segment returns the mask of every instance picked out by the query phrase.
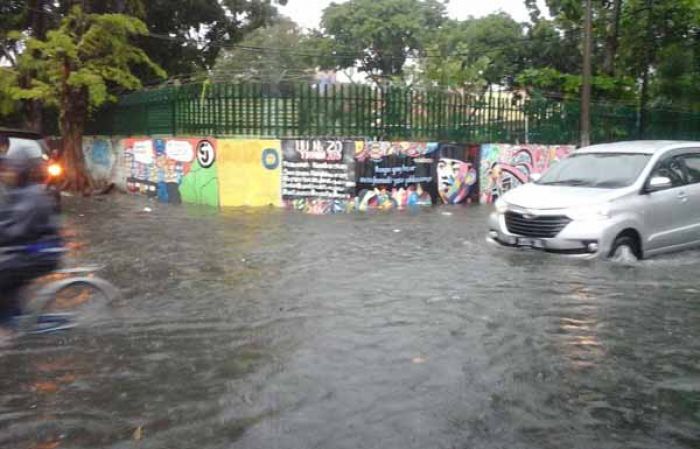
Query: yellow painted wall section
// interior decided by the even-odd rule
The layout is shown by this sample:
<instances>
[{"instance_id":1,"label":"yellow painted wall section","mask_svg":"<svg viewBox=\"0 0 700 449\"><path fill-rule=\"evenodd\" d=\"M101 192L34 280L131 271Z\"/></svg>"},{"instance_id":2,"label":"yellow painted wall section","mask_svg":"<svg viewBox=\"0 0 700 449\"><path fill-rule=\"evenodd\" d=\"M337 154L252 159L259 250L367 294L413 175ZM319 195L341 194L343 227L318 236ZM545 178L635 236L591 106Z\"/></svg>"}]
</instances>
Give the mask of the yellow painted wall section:
<instances>
[{"instance_id":1,"label":"yellow painted wall section","mask_svg":"<svg viewBox=\"0 0 700 449\"><path fill-rule=\"evenodd\" d=\"M224 207L247 206L282 206L281 195L281 171L282 159L281 144L279 140L255 140L219 139L217 159L220 195L220 205Z\"/></svg>"}]
</instances>

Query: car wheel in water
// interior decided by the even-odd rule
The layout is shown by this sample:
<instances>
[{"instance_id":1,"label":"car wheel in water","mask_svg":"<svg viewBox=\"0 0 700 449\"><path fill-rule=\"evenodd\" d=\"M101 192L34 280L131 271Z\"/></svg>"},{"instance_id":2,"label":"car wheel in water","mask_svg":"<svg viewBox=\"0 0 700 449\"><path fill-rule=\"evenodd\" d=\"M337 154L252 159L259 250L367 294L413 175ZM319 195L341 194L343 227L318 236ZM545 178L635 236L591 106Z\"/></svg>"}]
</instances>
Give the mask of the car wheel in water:
<instances>
[{"instance_id":1,"label":"car wheel in water","mask_svg":"<svg viewBox=\"0 0 700 449\"><path fill-rule=\"evenodd\" d=\"M640 258L639 249L636 241L632 236L624 235L617 238L613 244L608 257L611 261L621 263L632 263L637 262Z\"/></svg>"}]
</instances>

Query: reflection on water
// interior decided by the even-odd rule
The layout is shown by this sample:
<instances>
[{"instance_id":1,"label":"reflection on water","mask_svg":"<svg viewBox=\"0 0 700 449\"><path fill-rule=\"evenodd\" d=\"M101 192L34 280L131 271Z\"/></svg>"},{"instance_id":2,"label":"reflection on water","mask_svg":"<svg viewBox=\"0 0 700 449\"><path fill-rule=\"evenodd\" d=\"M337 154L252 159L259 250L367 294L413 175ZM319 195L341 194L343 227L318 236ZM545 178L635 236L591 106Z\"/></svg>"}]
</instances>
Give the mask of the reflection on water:
<instances>
[{"instance_id":1,"label":"reflection on water","mask_svg":"<svg viewBox=\"0 0 700 449\"><path fill-rule=\"evenodd\" d=\"M86 200L70 205L69 231L76 233L71 262L108 265L103 275L117 284L125 294L102 324L54 335L23 337L0 349L0 448L112 447L285 448L561 448L680 448L700 446L700 285L696 275L698 253L685 253L626 267L492 247L483 242L487 208L432 209L411 213L364 215L310 216L269 209L215 211L200 207L155 207L147 214L142 200L117 196L107 201Z\"/></svg>"}]
</instances>

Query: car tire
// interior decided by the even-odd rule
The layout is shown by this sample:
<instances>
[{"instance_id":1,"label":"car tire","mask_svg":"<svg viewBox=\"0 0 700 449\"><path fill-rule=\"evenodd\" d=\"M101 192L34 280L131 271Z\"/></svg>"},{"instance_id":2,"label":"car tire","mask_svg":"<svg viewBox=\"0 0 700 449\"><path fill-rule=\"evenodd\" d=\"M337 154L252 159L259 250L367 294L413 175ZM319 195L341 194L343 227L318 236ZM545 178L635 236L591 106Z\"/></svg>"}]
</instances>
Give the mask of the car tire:
<instances>
[{"instance_id":1,"label":"car tire","mask_svg":"<svg viewBox=\"0 0 700 449\"><path fill-rule=\"evenodd\" d=\"M640 249L637 241L632 236L626 235L621 235L616 238L613 244L610 252L608 256L608 259L614 262L625 263L634 263L641 259Z\"/></svg>"}]
</instances>

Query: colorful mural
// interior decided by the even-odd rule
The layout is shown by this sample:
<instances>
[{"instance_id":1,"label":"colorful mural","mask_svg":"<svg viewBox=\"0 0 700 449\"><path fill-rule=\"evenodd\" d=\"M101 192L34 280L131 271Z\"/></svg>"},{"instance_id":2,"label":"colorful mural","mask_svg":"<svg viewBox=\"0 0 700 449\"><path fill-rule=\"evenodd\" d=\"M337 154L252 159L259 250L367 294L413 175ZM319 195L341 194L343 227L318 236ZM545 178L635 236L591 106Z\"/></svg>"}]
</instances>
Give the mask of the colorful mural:
<instances>
[{"instance_id":1,"label":"colorful mural","mask_svg":"<svg viewBox=\"0 0 700 449\"><path fill-rule=\"evenodd\" d=\"M428 206L434 204L436 199L435 165L438 147L438 143L408 142L387 142L367 141L361 146L355 147L357 196L355 203L355 209L363 211L373 209L387 210L418 206Z\"/></svg>"},{"instance_id":2,"label":"colorful mural","mask_svg":"<svg viewBox=\"0 0 700 449\"><path fill-rule=\"evenodd\" d=\"M491 203L506 192L524 183L528 182L531 175L543 173L554 163L568 156L576 148L572 146L513 145L504 144L486 144L481 146L480 169L480 190L481 194L480 201L484 203Z\"/></svg>"},{"instance_id":3,"label":"colorful mural","mask_svg":"<svg viewBox=\"0 0 700 449\"><path fill-rule=\"evenodd\" d=\"M161 139L139 138L128 138L121 141L124 157L124 164L127 174L126 187L129 192L145 194L162 202L177 204L183 202L219 206L218 181L216 166L216 140L195 138L167 138Z\"/></svg>"},{"instance_id":4,"label":"colorful mural","mask_svg":"<svg viewBox=\"0 0 700 449\"><path fill-rule=\"evenodd\" d=\"M257 140L223 139L218 141L217 165L219 177L220 206L282 206L281 187L281 169L282 161L281 142L277 140Z\"/></svg>"},{"instance_id":5,"label":"colorful mural","mask_svg":"<svg viewBox=\"0 0 700 449\"><path fill-rule=\"evenodd\" d=\"M310 214L317 215L333 214L349 212L354 209L354 199L350 200L342 200L338 199L332 200L328 200L312 198L297 198L299 199L288 200L284 200L285 207L294 210Z\"/></svg>"},{"instance_id":6,"label":"colorful mural","mask_svg":"<svg viewBox=\"0 0 700 449\"><path fill-rule=\"evenodd\" d=\"M414 158L430 155L438 149L438 143L414 142L365 141L364 145L357 145L355 159L359 162L363 162L368 160L380 162L387 158L394 156L401 158L409 157Z\"/></svg>"},{"instance_id":7,"label":"colorful mural","mask_svg":"<svg viewBox=\"0 0 700 449\"><path fill-rule=\"evenodd\" d=\"M302 140L298 139L276 140L191 138L114 138L85 136L83 143L86 166L97 182L112 182L124 190L144 194L163 202L174 203L186 202L215 206L279 206L314 214L324 214L374 210L395 210L437 204L468 204L476 202L492 202L508 190L528 181L532 174L541 173L574 150L573 146L486 144L481 146L449 143L362 141L323 139Z\"/></svg>"},{"instance_id":8,"label":"colorful mural","mask_svg":"<svg viewBox=\"0 0 700 449\"><path fill-rule=\"evenodd\" d=\"M407 208L423 206L430 206L433 204L431 196L428 192L424 191L420 183L404 188L404 187L388 190L385 188L364 189L360 191L354 202L351 209L360 211L377 210L402 210Z\"/></svg>"},{"instance_id":9,"label":"colorful mural","mask_svg":"<svg viewBox=\"0 0 700 449\"><path fill-rule=\"evenodd\" d=\"M437 192L443 204L469 204L478 201L478 176L477 163L479 151L479 147L474 145L468 146L457 144L440 144L439 151L439 157L436 168L437 186Z\"/></svg>"}]
</instances>

